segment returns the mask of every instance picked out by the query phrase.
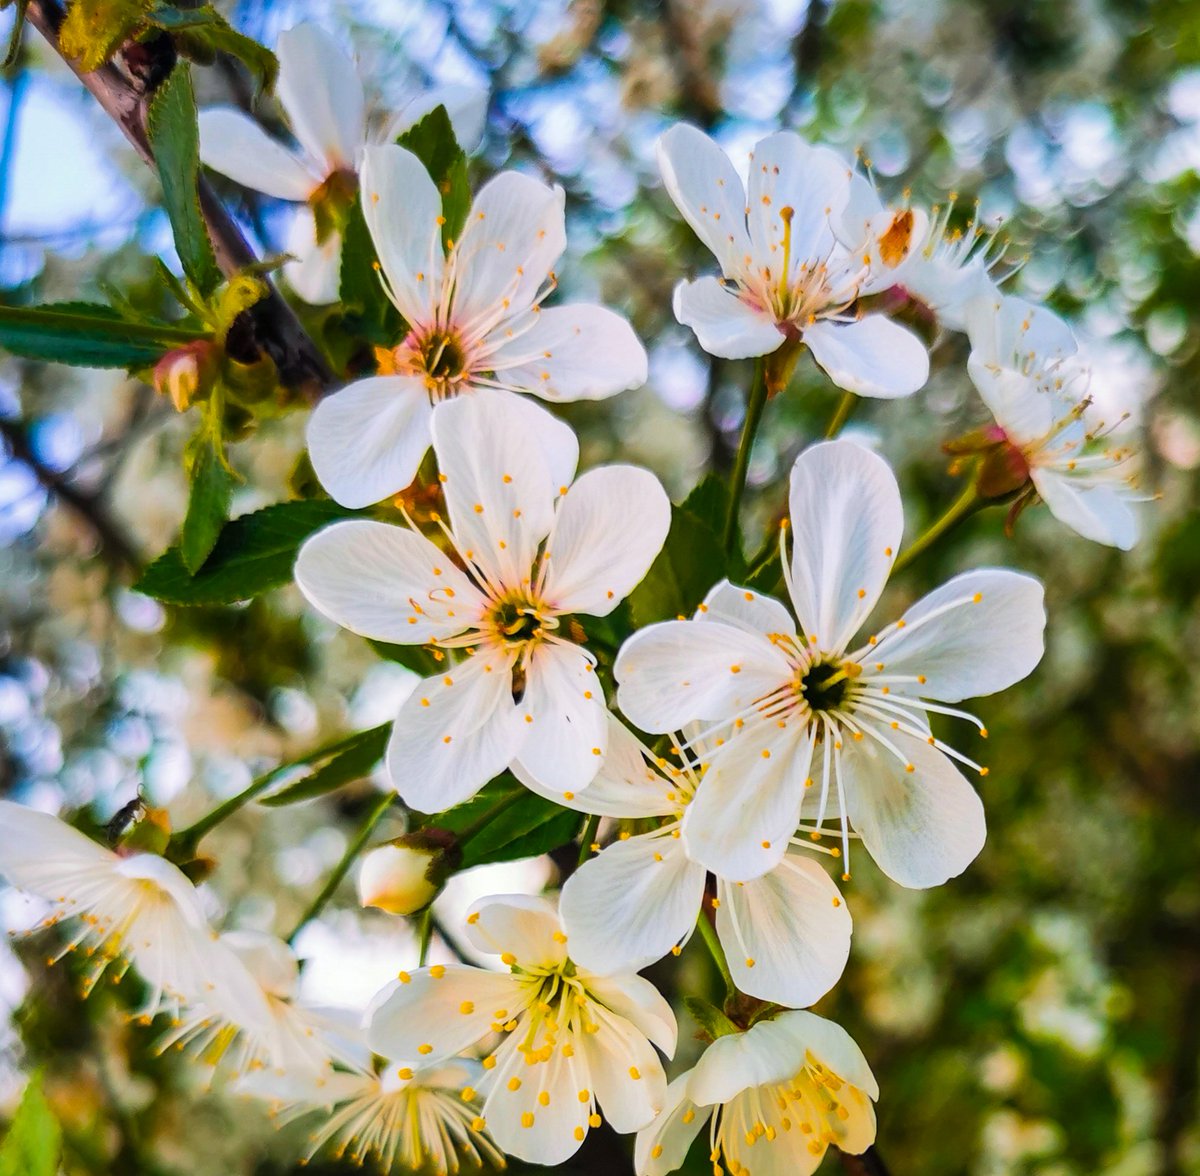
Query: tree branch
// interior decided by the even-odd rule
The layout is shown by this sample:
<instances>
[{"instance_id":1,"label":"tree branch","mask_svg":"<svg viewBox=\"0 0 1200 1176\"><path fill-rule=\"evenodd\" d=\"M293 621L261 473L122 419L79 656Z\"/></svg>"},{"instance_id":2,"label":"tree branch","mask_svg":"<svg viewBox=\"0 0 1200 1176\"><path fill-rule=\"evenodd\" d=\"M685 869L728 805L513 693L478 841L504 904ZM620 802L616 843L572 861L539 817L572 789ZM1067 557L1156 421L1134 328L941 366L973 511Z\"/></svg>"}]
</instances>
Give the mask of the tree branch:
<instances>
[{"instance_id":1,"label":"tree branch","mask_svg":"<svg viewBox=\"0 0 1200 1176\"><path fill-rule=\"evenodd\" d=\"M94 533L111 562L124 570L137 571L143 563L131 543L97 498L73 485L65 474L54 470L44 464L37 456L24 429L15 420L0 418L0 434L4 437L12 457L29 467L41 485L82 519Z\"/></svg>"},{"instance_id":2,"label":"tree branch","mask_svg":"<svg viewBox=\"0 0 1200 1176\"><path fill-rule=\"evenodd\" d=\"M890 1176L889 1170L873 1145L860 1155L853 1155L846 1153L838 1153L844 1170L852 1176Z\"/></svg>"},{"instance_id":3,"label":"tree branch","mask_svg":"<svg viewBox=\"0 0 1200 1176\"><path fill-rule=\"evenodd\" d=\"M122 131L140 156L151 166L155 165L145 128L148 105L156 84L165 76L174 60L174 50L168 38L135 45L138 55L136 62L124 60L119 52L113 62L85 74L60 49L59 37L64 15L56 0L30 0L27 18L68 65ZM334 379L320 352L282 296L271 286L269 295L248 311L255 328L255 341L274 362L284 384L314 400L319 399L332 385ZM198 186L199 201L221 271L230 276L259 260L208 183L202 176Z\"/></svg>"}]
</instances>

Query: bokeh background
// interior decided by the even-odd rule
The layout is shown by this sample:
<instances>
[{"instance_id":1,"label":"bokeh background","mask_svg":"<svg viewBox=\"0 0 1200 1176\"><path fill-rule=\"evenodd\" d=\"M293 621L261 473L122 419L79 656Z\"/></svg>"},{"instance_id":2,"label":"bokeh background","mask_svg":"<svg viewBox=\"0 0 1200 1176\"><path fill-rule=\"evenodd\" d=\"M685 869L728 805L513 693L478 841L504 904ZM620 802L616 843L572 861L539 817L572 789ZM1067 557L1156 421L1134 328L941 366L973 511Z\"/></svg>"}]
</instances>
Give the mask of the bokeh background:
<instances>
[{"instance_id":1,"label":"bokeh background","mask_svg":"<svg viewBox=\"0 0 1200 1176\"><path fill-rule=\"evenodd\" d=\"M491 91L489 127L475 173L518 165L565 187L571 246L559 272L566 295L596 295L630 313L652 355L644 390L572 412L589 462L617 453L655 469L676 496L733 456L750 371L706 357L669 313L672 282L710 264L657 185L654 138L679 117L711 130L736 154L781 124L867 157L882 187L936 204L956 193L960 220L1003 221L1014 292L1050 303L1086 333L1099 412L1144 430L1148 495L1143 542L1127 557L1082 541L1035 508L1006 539L1001 510L980 515L891 586L888 608L969 565L1007 563L1045 578L1051 618L1047 657L1030 682L978 705L992 739L958 744L988 762L989 845L964 877L930 894L888 885L860 853L849 892L855 943L844 981L818 1007L856 1035L881 1082L879 1150L895 1176L1182 1176L1200 1171L1197 1081L1200 1056L1200 520L1194 511L1200 452L1200 5L1183 0L670 0L389 0L336 2L222 4L236 26L271 45L279 30L306 18L336 29L356 51L379 115L428 83L472 81ZM171 610L129 590L130 569L172 541L187 500L180 459L189 426L145 386L121 376L0 359L0 794L102 823L141 788L183 824L287 756L389 717L405 674L280 591L242 608ZM38 941L0 946L0 1117L10 1113L29 1073L38 1068L67 1137L67 1173L276 1175L292 1171L305 1132L276 1129L258 1105L203 1090L195 1068L154 1054L155 1031L126 1023L121 986L81 1004L69 969L47 969ZM57 58L31 31L0 95L0 299L19 303L148 290L152 255L175 259L151 174ZM205 844L218 860L208 897L229 924L285 930L339 858L374 785L366 782L329 800L282 810L246 810ZM958 337L938 341L929 386L909 402L862 404L850 427L882 448L902 477L910 538L958 492L939 443L982 420ZM356 1008L417 951L402 921L357 911L350 888L299 941L308 998ZM771 404L751 468L752 497L765 525L783 498L781 478L796 451L822 434L837 397L803 362L789 393ZM303 415L278 420L232 451L243 477L235 513L283 498L301 446ZM555 868L548 858L463 874L438 902L447 926L478 893L542 887ZM281 247L286 210L224 185L221 190L265 253ZM707 959L695 950L653 974L671 994L712 985ZM236 66L197 71L200 102L249 100L250 87ZM615 1141L597 1138L568 1169L606 1173L629 1170ZM0 921L20 930L40 914L26 899L0 892ZM683 1011L682 1063L697 1050Z\"/></svg>"}]
</instances>

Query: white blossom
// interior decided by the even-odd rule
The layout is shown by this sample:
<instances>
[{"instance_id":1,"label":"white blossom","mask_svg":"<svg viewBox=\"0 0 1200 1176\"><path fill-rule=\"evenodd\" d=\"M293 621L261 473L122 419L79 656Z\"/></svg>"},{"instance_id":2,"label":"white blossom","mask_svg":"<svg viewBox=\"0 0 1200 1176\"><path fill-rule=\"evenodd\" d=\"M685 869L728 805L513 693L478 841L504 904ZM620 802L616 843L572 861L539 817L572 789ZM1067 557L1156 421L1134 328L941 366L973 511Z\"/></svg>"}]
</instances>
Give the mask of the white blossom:
<instances>
[{"instance_id":1,"label":"white blossom","mask_svg":"<svg viewBox=\"0 0 1200 1176\"><path fill-rule=\"evenodd\" d=\"M729 879L754 879L775 867L799 839L825 836L829 820L841 825L841 853L848 857L852 829L884 872L904 886L934 886L963 871L983 847L986 827L980 798L952 761L987 771L931 734L929 713L962 717L984 730L976 718L947 704L1000 691L1030 674L1042 655L1045 618L1041 585L1029 576L995 568L959 574L853 648L850 644L876 606L900 545L903 520L899 489L887 462L851 441L814 445L796 460L790 480L790 521L794 537L790 561L784 548L783 568L796 619L775 599L723 582L712 591L694 619L646 627L626 641L615 664L620 709L642 730L666 733L700 721L719 745L680 826L690 857Z\"/></svg>"},{"instance_id":2,"label":"white blossom","mask_svg":"<svg viewBox=\"0 0 1200 1176\"><path fill-rule=\"evenodd\" d=\"M318 305L338 299L342 240L336 229L318 239L317 214L323 201L352 200L367 139L367 116L363 88L354 63L335 38L315 24L300 24L280 34L277 47L279 66L276 93L300 150L293 150L268 136L255 119L235 107L213 107L200 112L200 155L205 164L253 191L300 204L290 228L286 249L296 257L284 268L289 282L302 299ZM487 94L469 86L448 86L414 96L397 118L390 120L384 137L392 139L438 105L445 105L460 140L470 149L481 135Z\"/></svg>"},{"instance_id":3,"label":"white blossom","mask_svg":"<svg viewBox=\"0 0 1200 1176\"><path fill-rule=\"evenodd\" d=\"M876 1127L873 1100L878 1098L878 1086L860 1049L840 1026L807 1012L793 1011L753 1025L748 1031L719 1037L706 1050L694 1068L671 1082L665 1111L636 1137L635 1166L638 1176L664 1176L682 1165L693 1141L705 1125L709 1125L709 1156L715 1176L724 1170L736 1176L808 1176L818 1169L830 1145L847 1154L861 1154L875 1141Z\"/></svg>"},{"instance_id":4,"label":"white blossom","mask_svg":"<svg viewBox=\"0 0 1200 1176\"><path fill-rule=\"evenodd\" d=\"M706 134L680 123L659 139L658 156L665 186L685 219L720 263L723 276L681 281L674 292L676 318L693 329L702 347L713 355L733 359L772 354L789 342L803 342L837 386L867 396L895 398L913 393L927 381L929 367L927 351L917 336L880 314L859 315L854 304L904 260L917 239L911 217L887 213L871 222L868 239L851 250L839 240L851 195L853 171L832 149L811 146L793 132L778 132L757 143L751 158L747 190L726 154Z\"/></svg>"},{"instance_id":5,"label":"white blossom","mask_svg":"<svg viewBox=\"0 0 1200 1176\"><path fill-rule=\"evenodd\" d=\"M1137 451L1132 444L1115 442L1107 435L1114 422L1088 421L1089 397L1085 394L1089 373L1075 362L1076 342L1069 326L1052 312L1014 297L977 298L965 315L972 347L968 368L972 381L995 418L999 430L994 439L1014 469L1014 482L1028 481L1058 520L1087 539L1128 550L1137 541L1139 524L1131 503L1139 500Z\"/></svg>"},{"instance_id":6,"label":"white blossom","mask_svg":"<svg viewBox=\"0 0 1200 1176\"><path fill-rule=\"evenodd\" d=\"M424 812L437 812L467 799L516 759L538 779L551 779L572 791L586 787L600 766L608 740L604 692L576 626L562 620L567 614L606 617L642 578L667 536L670 503L654 475L631 466L599 466L572 483L578 444L568 427L553 421L553 466L525 433L525 416L503 400L466 398L445 403L433 421L434 445L449 514L445 550L411 529L361 519L337 523L308 540L297 557L296 582L315 608L355 632L380 640L463 651L462 660L418 684L396 717L386 759L393 784L406 803Z\"/></svg>"},{"instance_id":7,"label":"white blossom","mask_svg":"<svg viewBox=\"0 0 1200 1176\"><path fill-rule=\"evenodd\" d=\"M562 891L561 912L573 959L588 968L641 968L683 945L692 932L705 897L706 867L690 858L680 830L684 812L700 786L696 756L705 754L700 747L685 751L675 742L670 755L655 756L615 718L610 717L609 749L600 773L582 793L568 797L524 776L528 787L566 806L618 819L657 820L657 828L632 835L627 831L570 877ZM850 948L851 919L837 887L822 868L797 850L761 877L740 883L717 875L713 899L717 931L738 988L751 996L793 1007L812 1005L836 983L844 968Z\"/></svg>"},{"instance_id":8,"label":"white blossom","mask_svg":"<svg viewBox=\"0 0 1200 1176\"><path fill-rule=\"evenodd\" d=\"M372 1001L367 1020L369 1045L382 1055L434 1062L499 1040L483 1059L484 1075L478 1086L483 1105L474 1126L486 1130L505 1152L530 1162L551 1165L566 1161L603 1117L620 1133L645 1127L665 1105L666 1079L654 1045L669 1056L674 1052L677 1029L672 1011L651 983L631 972L600 976L577 966L568 956L567 942L553 905L545 899L511 895L478 902L467 917L469 940L481 951L499 955L506 972L459 965L437 965L401 975Z\"/></svg>"},{"instance_id":9,"label":"white blossom","mask_svg":"<svg viewBox=\"0 0 1200 1176\"><path fill-rule=\"evenodd\" d=\"M552 465L561 457L551 416L513 393L523 392L554 402L604 398L646 382L646 353L626 319L599 305L579 304L543 308L541 302L556 286L553 267L566 247L563 192L515 171L498 174L476 194L461 235L447 253L442 249L443 196L417 157L399 146L369 148L363 168L362 208L378 253L387 293L407 324L408 334L387 354L378 375L357 381L321 401L311 416L307 436L311 460L321 482L336 500L350 507L366 506L408 486L430 444L432 422L447 401L466 395L505 403L522 416L525 446L544 449Z\"/></svg>"}]
</instances>

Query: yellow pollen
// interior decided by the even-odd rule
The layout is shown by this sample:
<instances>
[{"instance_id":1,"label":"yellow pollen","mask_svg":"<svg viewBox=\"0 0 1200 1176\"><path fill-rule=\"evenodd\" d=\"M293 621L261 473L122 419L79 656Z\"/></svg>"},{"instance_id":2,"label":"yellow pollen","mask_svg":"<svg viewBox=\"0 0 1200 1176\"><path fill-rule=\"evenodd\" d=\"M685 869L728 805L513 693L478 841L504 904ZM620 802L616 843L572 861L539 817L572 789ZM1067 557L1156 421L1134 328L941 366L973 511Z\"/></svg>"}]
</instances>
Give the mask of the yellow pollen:
<instances>
[{"instance_id":1,"label":"yellow pollen","mask_svg":"<svg viewBox=\"0 0 1200 1176\"><path fill-rule=\"evenodd\" d=\"M754 958L748 957L745 960L745 966L748 968L753 968L756 962Z\"/></svg>"},{"instance_id":2,"label":"yellow pollen","mask_svg":"<svg viewBox=\"0 0 1200 1176\"><path fill-rule=\"evenodd\" d=\"M527 1111L521 1115L521 1126L526 1129L534 1127L534 1113Z\"/></svg>"},{"instance_id":3,"label":"yellow pollen","mask_svg":"<svg viewBox=\"0 0 1200 1176\"><path fill-rule=\"evenodd\" d=\"M520 1078L513 1076L515 1077L510 1078L507 1084L507 1088L511 1091L515 1092L515 1091L519 1090L522 1084Z\"/></svg>"},{"instance_id":4,"label":"yellow pollen","mask_svg":"<svg viewBox=\"0 0 1200 1176\"><path fill-rule=\"evenodd\" d=\"M463 1001L460 1005L460 1014L465 1015L471 1015L474 1011L474 1002L467 1000L469 1001Z\"/></svg>"},{"instance_id":5,"label":"yellow pollen","mask_svg":"<svg viewBox=\"0 0 1200 1176\"><path fill-rule=\"evenodd\" d=\"M398 980L403 984L408 984L411 980L411 975L405 971L400 971L398 974Z\"/></svg>"},{"instance_id":6,"label":"yellow pollen","mask_svg":"<svg viewBox=\"0 0 1200 1176\"><path fill-rule=\"evenodd\" d=\"M465 1101L469 1102L474 1101L477 1093L474 1088L467 1086L461 1090L461 1098Z\"/></svg>"},{"instance_id":7,"label":"yellow pollen","mask_svg":"<svg viewBox=\"0 0 1200 1176\"><path fill-rule=\"evenodd\" d=\"M543 1090L538 1095L538 1101L541 1106L546 1107L550 1105L550 1096L548 1092Z\"/></svg>"},{"instance_id":8,"label":"yellow pollen","mask_svg":"<svg viewBox=\"0 0 1200 1176\"><path fill-rule=\"evenodd\" d=\"M905 772L912 774L915 770L915 765L909 763L905 765Z\"/></svg>"},{"instance_id":9,"label":"yellow pollen","mask_svg":"<svg viewBox=\"0 0 1200 1176\"><path fill-rule=\"evenodd\" d=\"M641 1076L640 1072L636 1066L631 1066L628 1072L631 1079L636 1080L640 1080Z\"/></svg>"},{"instance_id":10,"label":"yellow pollen","mask_svg":"<svg viewBox=\"0 0 1200 1176\"><path fill-rule=\"evenodd\" d=\"M472 912L467 918L466 922L471 925L478 923L480 916L480 912Z\"/></svg>"},{"instance_id":11,"label":"yellow pollen","mask_svg":"<svg viewBox=\"0 0 1200 1176\"><path fill-rule=\"evenodd\" d=\"M510 952L505 952L501 954L501 959L504 964L511 966L516 963L516 958L514 954Z\"/></svg>"},{"instance_id":12,"label":"yellow pollen","mask_svg":"<svg viewBox=\"0 0 1200 1176\"><path fill-rule=\"evenodd\" d=\"M771 758L771 753L769 749L762 749L762 758L767 759Z\"/></svg>"},{"instance_id":13,"label":"yellow pollen","mask_svg":"<svg viewBox=\"0 0 1200 1176\"><path fill-rule=\"evenodd\" d=\"M478 1132L482 1132L486 1127L486 1120L481 1117L475 1117L472 1121L471 1125L472 1129Z\"/></svg>"},{"instance_id":14,"label":"yellow pollen","mask_svg":"<svg viewBox=\"0 0 1200 1176\"><path fill-rule=\"evenodd\" d=\"M403 1067L397 1070L397 1076L402 1080L406 1081L411 1079L413 1075L413 1071L407 1067Z\"/></svg>"},{"instance_id":15,"label":"yellow pollen","mask_svg":"<svg viewBox=\"0 0 1200 1176\"><path fill-rule=\"evenodd\" d=\"M430 974L433 979L441 979L445 974L445 965L435 965L430 968Z\"/></svg>"},{"instance_id":16,"label":"yellow pollen","mask_svg":"<svg viewBox=\"0 0 1200 1176\"><path fill-rule=\"evenodd\" d=\"M602 1123L602 1117L597 1113L592 1113L588 1119L589 1126L593 1128L599 1128Z\"/></svg>"},{"instance_id":17,"label":"yellow pollen","mask_svg":"<svg viewBox=\"0 0 1200 1176\"><path fill-rule=\"evenodd\" d=\"M433 1046L428 1043L423 1043L418 1046L418 1052L423 1055L430 1055L433 1051Z\"/></svg>"},{"instance_id":18,"label":"yellow pollen","mask_svg":"<svg viewBox=\"0 0 1200 1176\"><path fill-rule=\"evenodd\" d=\"M586 1133L582 1126L576 1126L573 1131L574 1138L578 1141L582 1142L584 1140Z\"/></svg>"}]
</instances>

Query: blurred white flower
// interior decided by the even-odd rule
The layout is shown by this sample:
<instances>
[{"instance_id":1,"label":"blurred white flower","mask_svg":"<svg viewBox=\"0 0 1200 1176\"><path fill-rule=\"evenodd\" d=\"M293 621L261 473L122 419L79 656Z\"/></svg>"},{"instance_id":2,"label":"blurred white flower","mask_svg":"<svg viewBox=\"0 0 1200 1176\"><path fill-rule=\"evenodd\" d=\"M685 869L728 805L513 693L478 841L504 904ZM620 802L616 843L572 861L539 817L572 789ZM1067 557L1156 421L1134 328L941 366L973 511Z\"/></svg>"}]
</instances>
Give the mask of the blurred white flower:
<instances>
[{"instance_id":1,"label":"blurred white flower","mask_svg":"<svg viewBox=\"0 0 1200 1176\"><path fill-rule=\"evenodd\" d=\"M502 1043L482 1061L485 1073L478 1086L484 1104L474 1126L486 1129L505 1152L530 1162L555 1166L573 1155L603 1113L616 1131L631 1132L647 1125L664 1106L666 1080L654 1044L669 1056L674 1053L677 1029L673 1013L652 984L631 972L600 976L574 966L553 904L542 898L507 896L480 902L468 917L467 933L478 949L496 954L511 971L501 972L460 965L438 965L401 976L377 996L367 1013L368 1044L383 1056L439 1061L481 1044L497 1033Z\"/></svg>"},{"instance_id":2,"label":"blurred white flower","mask_svg":"<svg viewBox=\"0 0 1200 1176\"><path fill-rule=\"evenodd\" d=\"M849 250L838 238L850 202L853 172L833 150L812 146L792 132L777 132L758 143L751 157L748 194L725 151L696 128L681 123L664 134L657 147L664 184L681 213L721 265L723 276L680 281L673 300L677 319L694 330L704 350L729 359L768 355L803 342L836 385L861 395L892 398L909 395L925 384L929 369L927 350L917 336L878 313L859 318L852 307L861 295L894 283L887 278L921 239L913 214L883 212L869 223L866 241Z\"/></svg>"},{"instance_id":3,"label":"blurred white flower","mask_svg":"<svg viewBox=\"0 0 1200 1176\"><path fill-rule=\"evenodd\" d=\"M279 67L276 91L300 150L294 151L267 135L257 121L239 109L224 106L203 110L199 116L200 152L203 163L250 189L284 200L302 203L292 223L286 248L297 258L285 267L286 277L300 298L320 305L338 300L341 253L341 233L328 225L330 206L353 200L357 186L356 176L368 138L364 91L354 63L334 37L314 24L301 24L280 34L277 49ZM392 139L438 105L445 105L460 142L470 151L480 140L486 108L486 93L468 86L436 88L416 97L388 124L384 139Z\"/></svg>"},{"instance_id":4,"label":"blurred white flower","mask_svg":"<svg viewBox=\"0 0 1200 1176\"><path fill-rule=\"evenodd\" d=\"M503 172L486 184L474 200L461 236L446 255L442 240L442 195L417 157L397 145L368 149L363 168L362 207L380 259L386 291L408 325L409 333L384 359L381 374L354 383L321 401L310 418L307 434L310 456L320 481L336 500L350 507L367 506L408 486L430 444L431 422L445 401L466 394L506 403L522 415L527 446L546 448L556 458L557 436L548 415L511 393L524 392L555 402L603 398L646 382L647 354L626 320L603 306L583 304L542 309L541 302L556 287L552 268L566 247L563 192L516 172Z\"/></svg>"},{"instance_id":5,"label":"blurred white flower","mask_svg":"<svg viewBox=\"0 0 1200 1176\"><path fill-rule=\"evenodd\" d=\"M1011 518L1037 494L1058 520L1087 539L1127 550L1135 544L1140 526L1130 503L1142 499L1136 488L1140 469L1135 445L1110 440L1108 426L1086 420L1088 371L1072 362L1077 344L1069 326L1052 312L1014 297L983 297L970 304L966 317L972 349L967 367L972 380L999 427L993 440L1010 468L1013 486L1033 488L1017 497Z\"/></svg>"},{"instance_id":6,"label":"blurred white flower","mask_svg":"<svg viewBox=\"0 0 1200 1176\"><path fill-rule=\"evenodd\" d=\"M746 1032L720 1036L706 1050L695 1067L670 1083L665 1111L636 1137L635 1166L638 1176L663 1176L681 1166L693 1141L706 1124L710 1124L710 1156L714 1171L767 1176L807 1176L818 1169L830 1145L847 1154L861 1154L875 1141L876 1127L873 1101L878 1098L878 1085L858 1046L839 1025L806 1012L794 1011L754 1025Z\"/></svg>"},{"instance_id":7,"label":"blurred white flower","mask_svg":"<svg viewBox=\"0 0 1200 1176\"><path fill-rule=\"evenodd\" d=\"M49 901L54 911L40 926L72 920L76 925L56 959L77 948L89 956L88 993L111 963L133 963L148 987L139 1015L146 1018L206 994L212 976L220 972L225 953L215 941L194 886L175 865L152 853L118 854L96 843L58 818L0 799L0 874L12 885Z\"/></svg>"},{"instance_id":8,"label":"blurred white flower","mask_svg":"<svg viewBox=\"0 0 1200 1176\"><path fill-rule=\"evenodd\" d=\"M619 706L638 728L667 733L698 721L717 748L680 826L690 857L730 880L754 879L777 866L796 842L795 831L822 837L827 819L839 820L848 874L849 833L853 828L884 873L904 886L935 886L962 872L981 850L986 835L983 809L976 792L950 761L986 771L932 735L927 711L980 721L946 703L1002 690L1028 675L1043 655L1043 588L1034 578L1006 570L984 569L956 576L849 653L848 647L879 599L899 547L903 525L901 496L886 461L848 440L816 444L799 456L791 474L790 521L794 536L790 565L784 548L783 570L799 629L786 609L772 598L723 582L714 588L694 619L653 624L629 637L615 662Z\"/></svg>"},{"instance_id":9,"label":"blurred white flower","mask_svg":"<svg viewBox=\"0 0 1200 1176\"><path fill-rule=\"evenodd\" d=\"M547 415L546 439L553 438L553 467L527 438L525 413L500 400L468 398L446 402L433 420L434 444L450 518L446 532L450 554L412 529L359 519L336 523L304 543L296 563L296 582L310 602L323 613L356 633L386 641L465 651L463 660L418 684L396 717L386 759L393 783L406 803L422 812L438 812L467 799L517 758L530 775L571 790L585 788L600 766L608 738L604 693L576 627L561 624L563 614L608 615L644 576L666 537L670 516L669 500L654 475L632 466L601 466L571 484L578 444L571 430Z\"/></svg>"},{"instance_id":10,"label":"blurred white flower","mask_svg":"<svg viewBox=\"0 0 1200 1176\"><path fill-rule=\"evenodd\" d=\"M692 860L679 830L683 815L701 784L694 755L677 746L673 757L656 757L611 715L609 745L603 768L586 790L569 798L524 776L523 783L560 804L609 817L661 821L654 830L630 836L628 832L574 873L562 889L561 912L574 961L590 969L641 968L680 946L692 933L705 893L706 867ZM738 988L751 996L793 1007L809 1006L830 990L843 972L850 948L851 918L835 884L820 866L798 853L789 853L773 870L749 882L732 882L721 876L716 877L716 928Z\"/></svg>"}]
</instances>

